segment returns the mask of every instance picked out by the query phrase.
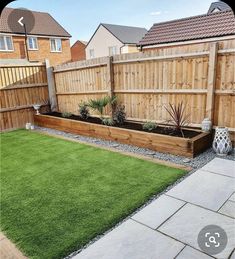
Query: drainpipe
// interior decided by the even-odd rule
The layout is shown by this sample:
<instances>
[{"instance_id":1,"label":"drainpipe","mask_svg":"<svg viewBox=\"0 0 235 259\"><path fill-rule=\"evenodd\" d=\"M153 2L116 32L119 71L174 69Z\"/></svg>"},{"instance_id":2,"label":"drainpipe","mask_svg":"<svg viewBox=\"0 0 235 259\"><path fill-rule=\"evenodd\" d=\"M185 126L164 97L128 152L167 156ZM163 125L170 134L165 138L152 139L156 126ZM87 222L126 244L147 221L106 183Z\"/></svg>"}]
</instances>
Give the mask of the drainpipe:
<instances>
[{"instance_id":1,"label":"drainpipe","mask_svg":"<svg viewBox=\"0 0 235 259\"><path fill-rule=\"evenodd\" d=\"M124 45L120 47L120 54L122 54L122 49L125 45L124 43Z\"/></svg>"},{"instance_id":2,"label":"drainpipe","mask_svg":"<svg viewBox=\"0 0 235 259\"><path fill-rule=\"evenodd\" d=\"M27 42L27 33L25 24L23 24L25 36L25 43L26 55L28 62L29 60L29 56Z\"/></svg>"}]
</instances>

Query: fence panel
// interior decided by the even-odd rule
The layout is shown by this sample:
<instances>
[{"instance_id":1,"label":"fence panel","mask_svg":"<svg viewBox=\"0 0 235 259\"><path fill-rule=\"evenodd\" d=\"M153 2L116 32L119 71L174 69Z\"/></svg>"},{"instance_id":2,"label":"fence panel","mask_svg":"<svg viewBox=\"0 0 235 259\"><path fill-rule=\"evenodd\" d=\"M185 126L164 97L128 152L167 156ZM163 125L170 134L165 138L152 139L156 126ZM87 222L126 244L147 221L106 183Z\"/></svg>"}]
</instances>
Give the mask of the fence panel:
<instances>
[{"instance_id":1,"label":"fence panel","mask_svg":"<svg viewBox=\"0 0 235 259\"><path fill-rule=\"evenodd\" d=\"M204 43L179 46L168 48L161 48L144 52L118 55L113 57L112 66L111 71L108 62L108 57L104 58L89 60L81 62L75 62L68 65L63 65L55 67L55 79L59 111L66 111L78 114L78 104L82 101L86 101L104 96L112 92L118 96L119 101L125 105L127 116L129 119L141 121L151 120L159 122L164 122L169 118L165 108L169 103L176 104L183 101L186 106L186 112L190 114L190 125L195 126L199 126L205 117L211 117L215 126L227 126L233 133L235 128L235 40L228 40L215 43ZM113 80L112 90L110 88L110 80Z\"/></svg>"},{"instance_id":2,"label":"fence panel","mask_svg":"<svg viewBox=\"0 0 235 259\"><path fill-rule=\"evenodd\" d=\"M39 64L41 65L18 65L20 66L12 65L14 66L9 65L0 67L0 93L1 97L0 110L1 131L4 130L19 128L24 127L26 122L33 122L33 116L34 110L32 107L35 103L46 104L48 101L48 90L47 85L46 70L45 65Z\"/></svg>"}]
</instances>

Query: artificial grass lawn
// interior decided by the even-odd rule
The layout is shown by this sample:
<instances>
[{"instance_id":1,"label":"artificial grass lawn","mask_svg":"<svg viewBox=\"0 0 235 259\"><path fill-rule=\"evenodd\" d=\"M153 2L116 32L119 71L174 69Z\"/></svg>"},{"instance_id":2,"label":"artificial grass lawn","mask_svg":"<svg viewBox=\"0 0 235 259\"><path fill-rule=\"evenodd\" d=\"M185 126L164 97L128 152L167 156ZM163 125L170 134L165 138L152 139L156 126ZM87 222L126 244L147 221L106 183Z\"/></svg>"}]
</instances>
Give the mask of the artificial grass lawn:
<instances>
[{"instance_id":1,"label":"artificial grass lawn","mask_svg":"<svg viewBox=\"0 0 235 259\"><path fill-rule=\"evenodd\" d=\"M15 131L1 134L1 229L30 258L61 258L80 248L94 237L108 229L145 202L153 195L163 190L183 175L185 171L168 167L150 162L89 146L23 130Z\"/></svg>"}]
</instances>

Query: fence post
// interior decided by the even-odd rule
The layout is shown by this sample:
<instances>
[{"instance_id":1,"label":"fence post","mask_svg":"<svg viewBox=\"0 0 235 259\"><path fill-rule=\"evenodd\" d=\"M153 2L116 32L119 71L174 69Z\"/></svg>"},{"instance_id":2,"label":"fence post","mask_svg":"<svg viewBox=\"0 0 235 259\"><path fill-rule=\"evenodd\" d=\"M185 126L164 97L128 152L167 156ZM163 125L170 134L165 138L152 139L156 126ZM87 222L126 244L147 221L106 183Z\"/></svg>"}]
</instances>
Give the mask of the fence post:
<instances>
[{"instance_id":1,"label":"fence post","mask_svg":"<svg viewBox=\"0 0 235 259\"><path fill-rule=\"evenodd\" d=\"M212 121L212 125L213 125L214 117L214 101L215 95L214 97L215 92L216 82L216 78L217 60L218 42L215 42L210 44L209 59L208 81L207 91L206 110L206 116Z\"/></svg>"},{"instance_id":2,"label":"fence post","mask_svg":"<svg viewBox=\"0 0 235 259\"><path fill-rule=\"evenodd\" d=\"M111 98L113 97L114 87L114 82L113 61L113 57L111 56L107 58L107 87L109 92L108 94L110 97ZM112 107L112 117L114 112L114 107Z\"/></svg>"},{"instance_id":3,"label":"fence post","mask_svg":"<svg viewBox=\"0 0 235 259\"><path fill-rule=\"evenodd\" d=\"M58 108L56 94L55 82L54 80L53 69L50 65L50 63L48 59L45 60L46 68L47 77L48 85L48 89L49 97L51 108L52 111L56 111Z\"/></svg>"}]
</instances>

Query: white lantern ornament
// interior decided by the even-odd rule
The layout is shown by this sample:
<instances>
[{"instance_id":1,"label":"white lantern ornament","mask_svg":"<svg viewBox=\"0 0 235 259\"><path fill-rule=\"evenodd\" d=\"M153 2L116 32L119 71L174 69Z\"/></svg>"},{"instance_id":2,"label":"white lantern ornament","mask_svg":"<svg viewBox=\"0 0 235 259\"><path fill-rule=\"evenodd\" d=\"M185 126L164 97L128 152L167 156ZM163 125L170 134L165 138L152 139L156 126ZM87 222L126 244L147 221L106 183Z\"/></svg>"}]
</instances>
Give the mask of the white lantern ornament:
<instances>
[{"instance_id":1,"label":"white lantern ornament","mask_svg":"<svg viewBox=\"0 0 235 259\"><path fill-rule=\"evenodd\" d=\"M224 156L228 154L232 149L232 142L231 142L229 134L228 129L227 127L217 127L215 131L215 134L213 142L213 149L216 153L218 155Z\"/></svg>"},{"instance_id":2,"label":"white lantern ornament","mask_svg":"<svg viewBox=\"0 0 235 259\"><path fill-rule=\"evenodd\" d=\"M202 122L201 127L202 131L206 132L210 132L212 128L212 123L210 119L209 118L205 118Z\"/></svg>"}]
</instances>

